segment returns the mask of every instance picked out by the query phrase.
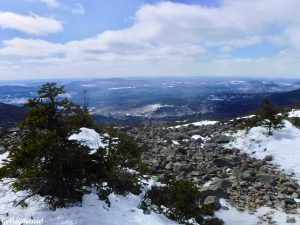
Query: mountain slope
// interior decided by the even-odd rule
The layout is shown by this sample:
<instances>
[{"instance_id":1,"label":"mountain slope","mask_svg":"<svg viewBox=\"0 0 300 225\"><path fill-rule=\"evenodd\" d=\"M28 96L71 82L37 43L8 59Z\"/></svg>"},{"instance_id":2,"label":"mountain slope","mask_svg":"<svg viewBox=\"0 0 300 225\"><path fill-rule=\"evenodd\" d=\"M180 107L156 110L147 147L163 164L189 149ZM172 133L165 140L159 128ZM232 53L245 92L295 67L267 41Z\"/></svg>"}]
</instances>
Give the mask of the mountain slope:
<instances>
[{"instance_id":1,"label":"mountain slope","mask_svg":"<svg viewBox=\"0 0 300 225\"><path fill-rule=\"evenodd\" d=\"M2 125L4 124L13 123L17 121L22 120L25 116L27 112L27 111L25 108L11 105L2 103L0 103L0 124Z\"/></svg>"}]
</instances>

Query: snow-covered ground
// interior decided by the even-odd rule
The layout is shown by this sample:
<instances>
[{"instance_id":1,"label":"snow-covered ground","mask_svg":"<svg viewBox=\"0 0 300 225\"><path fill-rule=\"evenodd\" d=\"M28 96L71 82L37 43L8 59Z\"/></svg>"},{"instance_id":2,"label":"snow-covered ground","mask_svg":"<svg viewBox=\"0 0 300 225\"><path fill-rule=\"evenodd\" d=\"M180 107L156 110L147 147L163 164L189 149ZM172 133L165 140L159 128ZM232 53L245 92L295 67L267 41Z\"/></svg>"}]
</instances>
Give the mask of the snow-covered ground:
<instances>
[{"instance_id":1,"label":"snow-covered ground","mask_svg":"<svg viewBox=\"0 0 300 225\"><path fill-rule=\"evenodd\" d=\"M266 129L262 127L254 127L247 133L244 131L238 131L232 135L235 139L230 143L225 146L231 148L235 147L255 158L262 159L269 155L273 157L272 163L276 165L281 169L287 173L295 173L295 177L300 181L300 130L292 125L289 121L285 121L285 126L283 129L274 131L272 135L267 135ZM230 205L226 200L222 200L221 204L229 208L229 210L221 210L216 213L216 216L226 221L225 225L232 225L239 224L244 225L269 224L267 218L268 216L272 217L272 220L276 222L275 224L280 225L291 224L286 222L288 218L294 217L296 221L294 224L300 224L300 219L299 215L288 215L280 210L276 210L266 207L262 207L251 213L247 211L241 212ZM300 117L300 111L293 110L289 113L289 117ZM294 200L299 201L299 198Z\"/></svg>"},{"instance_id":2,"label":"snow-covered ground","mask_svg":"<svg viewBox=\"0 0 300 225\"><path fill-rule=\"evenodd\" d=\"M171 105L163 105L159 103L155 103L157 104L152 104L146 105L136 108L131 109L126 111L126 115L128 116L132 115L133 116L143 116L147 117L152 115L153 113L162 108L172 108L175 106Z\"/></svg>"},{"instance_id":3,"label":"snow-covered ground","mask_svg":"<svg viewBox=\"0 0 300 225\"><path fill-rule=\"evenodd\" d=\"M296 128L289 122L285 120L285 126L283 129L274 131L272 135L266 135L266 129L262 127L255 127L250 130L248 134L244 131L238 131L235 135L234 133L235 140L227 145L227 147L234 147L239 149L258 159L263 159L265 156L270 155L274 157L272 163L276 164L280 168L288 173L294 172L296 174L296 178L300 181L300 129Z\"/></svg>"},{"instance_id":4,"label":"snow-covered ground","mask_svg":"<svg viewBox=\"0 0 300 225\"><path fill-rule=\"evenodd\" d=\"M101 147L102 148L106 147L108 145L103 141L104 137L97 133L95 130L87 128L81 128L79 133L78 134L74 134L69 137L69 140L75 140L79 142L83 145L87 146L92 149L91 154L95 152L97 149Z\"/></svg>"},{"instance_id":5,"label":"snow-covered ground","mask_svg":"<svg viewBox=\"0 0 300 225\"><path fill-rule=\"evenodd\" d=\"M28 98L20 97L22 98L6 97L8 98L0 99L0 102L7 104L17 105L21 105L25 104L28 100Z\"/></svg>"},{"instance_id":6,"label":"snow-covered ground","mask_svg":"<svg viewBox=\"0 0 300 225\"><path fill-rule=\"evenodd\" d=\"M150 215L144 214L142 210L138 208L144 194L139 195L139 196L131 194L124 196L112 194L109 197L111 203L111 207L108 207L104 201L100 201L96 194L87 194L83 196L82 205L58 209L55 211L49 210L43 202L43 197L36 197L30 200L28 207L25 208L13 206L15 199L21 200L26 194L25 192L13 192L10 186L9 178L4 180L0 181L0 221L5 225L20 225L22 221L25 224L62 225L98 225L100 224L107 225L178 225L179 224L168 219L164 216L153 212ZM72 135L70 139L79 141L82 144L88 146L94 150L100 147L104 147L103 137L96 132L95 130L86 128L81 128L80 133ZM8 152L0 155L0 168L3 161L8 155ZM148 181L149 186L153 185L153 180Z\"/></svg>"},{"instance_id":7,"label":"snow-covered ground","mask_svg":"<svg viewBox=\"0 0 300 225\"><path fill-rule=\"evenodd\" d=\"M43 222L39 224L48 225L97 225L101 224L106 225L167 225L178 225L178 223L174 222L159 214L153 212L149 215L144 214L142 210L137 208L141 200L141 196L130 194L126 196L115 195L113 194L109 196L111 203L111 207L108 207L106 203L100 200L96 194L87 194L83 196L82 206L76 206L68 208L62 208L55 211L49 210L43 203L43 198L36 198L30 201L30 205L26 208L16 207L13 206L13 200L25 194L21 192L13 193L8 185L5 181L0 183L0 220L4 222L3 224L11 224L13 225L18 224L16 220L28 220L32 219ZM15 223L9 223L14 219Z\"/></svg>"},{"instance_id":8,"label":"snow-covered ground","mask_svg":"<svg viewBox=\"0 0 300 225\"><path fill-rule=\"evenodd\" d=\"M171 128L177 128L186 127L190 125L199 126L213 125L219 122L220 121L211 121L205 120L203 121L202 121L191 123L179 125L172 127L168 127Z\"/></svg>"},{"instance_id":9,"label":"snow-covered ground","mask_svg":"<svg viewBox=\"0 0 300 225\"><path fill-rule=\"evenodd\" d=\"M291 110L293 111L289 112L289 115L288 113L289 117L300 117L300 110Z\"/></svg>"},{"instance_id":10,"label":"snow-covered ground","mask_svg":"<svg viewBox=\"0 0 300 225\"><path fill-rule=\"evenodd\" d=\"M86 194L83 199L82 206L76 206L68 208L58 209L54 211L49 210L43 203L43 199L39 197L31 200L29 207L25 208L17 207L13 206L13 200L25 194L21 192L14 193L9 186L6 180L0 182L0 217L3 221L12 222L8 219L33 219L42 220L42 224L51 225L96 225L100 224L109 225L177 225L179 224L168 219L162 215L153 212L149 215L144 214L138 207L143 195L138 196L131 194L126 196L110 195L111 206L110 208L94 194ZM281 130L275 131L272 136L266 135L266 130L261 127L253 127L247 135L245 131L239 131L232 135L236 138L226 147L236 147L256 158L262 159L267 155L272 155L274 163L287 172L294 172L300 181L300 129L294 127L290 122L285 121L286 127ZM253 212L245 211L241 212L229 204L227 200L221 199L221 204L226 207L216 212L216 216L225 221L225 225L269 225L268 218L272 218L276 225L287 225L287 218L295 217L296 224L300 224L300 219L299 215L288 215L281 211L266 207L262 207ZM78 141L94 150L100 147L105 147L104 138L92 129L82 128L79 134L74 134L70 138ZM209 125L217 123L217 121L200 121L202 122L191 123L196 126ZM292 111L289 115L292 117L300 115L300 111ZM7 157L7 152L0 156L0 167L3 160ZM193 139L203 138L194 134ZM176 126L176 128L190 125L188 124ZM211 185L207 182L206 186Z\"/></svg>"},{"instance_id":11,"label":"snow-covered ground","mask_svg":"<svg viewBox=\"0 0 300 225\"><path fill-rule=\"evenodd\" d=\"M216 216L224 221L225 221L225 225L268 225L272 224L279 225L287 225L292 223L287 223L287 219L290 218L295 218L296 222L292 224L299 225L300 223L299 215L288 215L285 213L279 210L273 209L266 207L262 207L258 209L254 212L244 211L240 211L230 205L227 200L223 199L220 199L220 201L221 205L227 207L227 209L220 209L220 210L216 212ZM269 222L268 218L272 218L273 223Z\"/></svg>"}]
</instances>

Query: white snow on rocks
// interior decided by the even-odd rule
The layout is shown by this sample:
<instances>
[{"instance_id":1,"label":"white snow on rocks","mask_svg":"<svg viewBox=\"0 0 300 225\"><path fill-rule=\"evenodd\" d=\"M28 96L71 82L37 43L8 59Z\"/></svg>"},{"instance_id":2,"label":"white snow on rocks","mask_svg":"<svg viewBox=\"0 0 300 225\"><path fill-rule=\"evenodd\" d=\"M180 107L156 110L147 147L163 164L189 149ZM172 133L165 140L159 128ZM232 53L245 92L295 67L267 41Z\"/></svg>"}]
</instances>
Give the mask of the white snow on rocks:
<instances>
[{"instance_id":1,"label":"white snow on rocks","mask_svg":"<svg viewBox=\"0 0 300 225\"><path fill-rule=\"evenodd\" d=\"M287 219L291 218L295 218L296 222L296 223L293 224L300 224L299 215L288 215L280 210L272 209L268 207L262 207L253 212L245 211L240 211L235 208L229 204L226 200L222 199L220 199L220 201L221 205L226 207L228 209L222 209L222 208L218 211L217 211L215 215L219 218L225 221L225 225L267 225L271 224L282 225L287 225L292 223L287 223ZM273 223L269 223L268 218L272 218Z\"/></svg>"},{"instance_id":2,"label":"white snow on rocks","mask_svg":"<svg viewBox=\"0 0 300 225\"><path fill-rule=\"evenodd\" d=\"M199 126L213 125L219 122L220 121L211 121L206 120L202 121L191 123L186 124L178 125L174 127L168 127L171 128L177 128L186 127L190 125Z\"/></svg>"},{"instance_id":3,"label":"white snow on rocks","mask_svg":"<svg viewBox=\"0 0 300 225\"><path fill-rule=\"evenodd\" d=\"M0 166L2 164L4 159L6 159L9 153L8 152L4 152L6 153L0 154Z\"/></svg>"},{"instance_id":4,"label":"white snow on rocks","mask_svg":"<svg viewBox=\"0 0 300 225\"><path fill-rule=\"evenodd\" d=\"M81 128L79 133L78 134L74 134L69 137L69 140L75 140L81 143L82 145L87 146L92 149L91 154L95 153L97 149L106 147L107 145L103 140L104 137L97 133L95 130L87 128Z\"/></svg>"},{"instance_id":5,"label":"white snow on rocks","mask_svg":"<svg viewBox=\"0 0 300 225\"><path fill-rule=\"evenodd\" d=\"M300 110L291 110L293 111L289 112L288 116L291 117L300 117Z\"/></svg>"},{"instance_id":6,"label":"white snow on rocks","mask_svg":"<svg viewBox=\"0 0 300 225\"><path fill-rule=\"evenodd\" d=\"M277 165L282 169L289 173L293 172L296 174L296 178L300 181L300 129L296 128L289 122L285 120L285 128L278 130L274 131L272 135L267 135L266 129L262 127L255 127L250 130L248 134L244 131L238 131L235 135L234 133L235 140L227 145L226 147L234 147L239 149L258 159L262 159L266 156L269 155L273 156L273 163Z\"/></svg>"},{"instance_id":7,"label":"white snow on rocks","mask_svg":"<svg viewBox=\"0 0 300 225\"><path fill-rule=\"evenodd\" d=\"M202 140L202 136L200 135L194 135L190 138L196 140L197 140L201 138Z\"/></svg>"},{"instance_id":8,"label":"white snow on rocks","mask_svg":"<svg viewBox=\"0 0 300 225\"><path fill-rule=\"evenodd\" d=\"M262 127L254 127L247 133L244 131L238 131L232 135L235 139L230 143L224 146L230 148L237 148L244 152L248 153L249 155L259 159L264 159L267 155L271 155L273 159L272 163L276 165L281 169L288 173L294 172L297 179L300 181L300 129L296 128L288 121L284 121L286 126L282 129L274 131L272 135L267 135L266 129ZM230 210L221 210L216 212L216 216L225 221L225 225L232 225L241 224L243 225L270 224L267 217L272 218L272 221L277 222L274 224L282 225L291 224L287 221L295 221L294 224L300 224L299 214L295 215L286 214L280 210L277 210L266 207L262 207L253 212L245 211L241 212L232 206L225 200L221 200L221 204ZM300 117L300 111L293 110L289 113L289 117Z\"/></svg>"},{"instance_id":9,"label":"white snow on rocks","mask_svg":"<svg viewBox=\"0 0 300 225\"><path fill-rule=\"evenodd\" d=\"M175 140L172 140L172 143L175 145L179 145L179 142Z\"/></svg>"}]
</instances>

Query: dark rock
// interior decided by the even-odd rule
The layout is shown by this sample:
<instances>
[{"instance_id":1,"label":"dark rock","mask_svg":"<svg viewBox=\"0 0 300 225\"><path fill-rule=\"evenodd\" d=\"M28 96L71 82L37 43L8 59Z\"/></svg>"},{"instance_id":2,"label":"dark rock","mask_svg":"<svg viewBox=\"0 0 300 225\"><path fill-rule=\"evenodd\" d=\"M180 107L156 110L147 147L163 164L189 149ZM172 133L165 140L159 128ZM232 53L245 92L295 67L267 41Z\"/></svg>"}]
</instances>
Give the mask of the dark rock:
<instances>
[{"instance_id":1,"label":"dark rock","mask_svg":"<svg viewBox=\"0 0 300 225\"><path fill-rule=\"evenodd\" d=\"M22 130L18 127L16 127L8 129L8 133L12 133L21 131Z\"/></svg>"},{"instance_id":2,"label":"dark rock","mask_svg":"<svg viewBox=\"0 0 300 225\"><path fill-rule=\"evenodd\" d=\"M213 150L217 148L218 146L218 144L216 143L207 143L202 147L206 150Z\"/></svg>"},{"instance_id":3,"label":"dark rock","mask_svg":"<svg viewBox=\"0 0 300 225\"><path fill-rule=\"evenodd\" d=\"M297 204L295 200L292 198L286 197L288 198L284 198L283 201L286 205L296 205Z\"/></svg>"},{"instance_id":4,"label":"dark rock","mask_svg":"<svg viewBox=\"0 0 300 225\"><path fill-rule=\"evenodd\" d=\"M273 160L273 156L271 155L267 155L266 157L265 155L264 161L272 161Z\"/></svg>"},{"instance_id":5,"label":"dark rock","mask_svg":"<svg viewBox=\"0 0 300 225\"><path fill-rule=\"evenodd\" d=\"M235 167L237 164L238 166L239 160L236 156L232 155L228 155L226 156L221 156L213 160L213 163L218 167Z\"/></svg>"},{"instance_id":6,"label":"dark rock","mask_svg":"<svg viewBox=\"0 0 300 225\"><path fill-rule=\"evenodd\" d=\"M217 199L222 198L228 198L228 195L226 191L218 184L213 184L208 187L203 187L205 188L200 189L201 201L202 204L208 196L215 196Z\"/></svg>"},{"instance_id":7,"label":"dark rock","mask_svg":"<svg viewBox=\"0 0 300 225\"><path fill-rule=\"evenodd\" d=\"M213 137L209 142L214 143L221 144L225 144L230 142L231 141L231 137L223 135L217 135Z\"/></svg>"},{"instance_id":8,"label":"dark rock","mask_svg":"<svg viewBox=\"0 0 300 225\"><path fill-rule=\"evenodd\" d=\"M0 154L2 154L6 152L7 150L4 146L0 146Z\"/></svg>"},{"instance_id":9,"label":"dark rock","mask_svg":"<svg viewBox=\"0 0 300 225\"><path fill-rule=\"evenodd\" d=\"M216 210L217 210L221 208L221 204L219 203L218 198L217 198L214 196L209 196L205 198L203 205L210 206L211 206Z\"/></svg>"},{"instance_id":10,"label":"dark rock","mask_svg":"<svg viewBox=\"0 0 300 225\"><path fill-rule=\"evenodd\" d=\"M257 176L257 181L264 183L262 184L271 185L275 185L278 183L275 180L275 176L269 174L259 173L255 176Z\"/></svg>"},{"instance_id":11,"label":"dark rock","mask_svg":"<svg viewBox=\"0 0 300 225\"><path fill-rule=\"evenodd\" d=\"M286 223L296 223L296 221L295 217L291 217L286 219Z\"/></svg>"},{"instance_id":12,"label":"dark rock","mask_svg":"<svg viewBox=\"0 0 300 225\"><path fill-rule=\"evenodd\" d=\"M190 175L191 173L191 176L200 176L200 172L198 171L191 171Z\"/></svg>"},{"instance_id":13,"label":"dark rock","mask_svg":"<svg viewBox=\"0 0 300 225\"><path fill-rule=\"evenodd\" d=\"M165 135L165 139L173 140L177 140L190 139L190 138L186 133L176 132L170 132L172 133L167 133L169 134Z\"/></svg>"},{"instance_id":14,"label":"dark rock","mask_svg":"<svg viewBox=\"0 0 300 225\"><path fill-rule=\"evenodd\" d=\"M163 154L170 155L170 154L174 154L176 151L174 148L170 147L163 147L160 152Z\"/></svg>"},{"instance_id":15,"label":"dark rock","mask_svg":"<svg viewBox=\"0 0 300 225\"><path fill-rule=\"evenodd\" d=\"M296 183L289 181L291 182L285 182L283 185L287 187L294 189L292 190L297 190L298 189L297 184L294 184Z\"/></svg>"}]
</instances>

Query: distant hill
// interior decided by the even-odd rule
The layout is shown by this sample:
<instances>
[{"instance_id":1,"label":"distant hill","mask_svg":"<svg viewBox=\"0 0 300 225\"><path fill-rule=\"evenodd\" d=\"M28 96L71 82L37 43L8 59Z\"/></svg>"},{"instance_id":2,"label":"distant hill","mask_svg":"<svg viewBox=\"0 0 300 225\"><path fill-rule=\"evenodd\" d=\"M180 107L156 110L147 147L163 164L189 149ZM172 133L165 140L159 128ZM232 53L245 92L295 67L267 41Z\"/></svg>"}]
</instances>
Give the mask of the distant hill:
<instances>
[{"instance_id":1,"label":"distant hill","mask_svg":"<svg viewBox=\"0 0 300 225\"><path fill-rule=\"evenodd\" d=\"M214 119L218 120L223 119L234 118L239 116L248 115L249 113L256 112L261 108L261 102L265 99L269 99L275 104L281 107L291 107L300 102L300 89L298 89L293 91L272 93L247 94L232 94L226 95L226 100L214 102L211 107L213 112L206 113L202 116L206 119Z\"/></svg>"},{"instance_id":2,"label":"distant hill","mask_svg":"<svg viewBox=\"0 0 300 225\"><path fill-rule=\"evenodd\" d=\"M268 98L278 105L283 106L292 105L300 102L300 89L298 89L296 90L287 92L277 93L270 94L270 95L266 97Z\"/></svg>"},{"instance_id":3,"label":"distant hill","mask_svg":"<svg viewBox=\"0 0 300 225\"><path fill-rule=\"evenodd\" d=\"M17 121L21 120L26 116L27 110L26 108L11 105L2 103L0 103L0 125L4 125L17 122Z\"/></svg>"}]
</instances>

